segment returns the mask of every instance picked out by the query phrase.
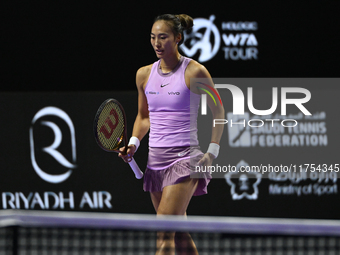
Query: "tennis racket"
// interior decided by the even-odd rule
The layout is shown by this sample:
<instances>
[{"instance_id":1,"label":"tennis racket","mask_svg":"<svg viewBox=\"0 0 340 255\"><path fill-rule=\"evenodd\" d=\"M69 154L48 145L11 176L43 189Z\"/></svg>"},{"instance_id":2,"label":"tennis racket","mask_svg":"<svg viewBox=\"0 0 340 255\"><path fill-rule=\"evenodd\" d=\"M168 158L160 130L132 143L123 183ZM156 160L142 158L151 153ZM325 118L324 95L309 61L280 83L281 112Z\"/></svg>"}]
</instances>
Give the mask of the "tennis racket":
<instances>
[{"instance_id":1,"label":"tennis racket","mask_svg":"<svg viewBox=\"0 0 340 255\"><path fill-rule=\"evenodd\" d=\"M122 153L118 150L124 140L125 150L123 154L127 152L128 147L126 117L125 112L121 104L117 100L113 99L108 99L102 103L97 112L95 116L94 123L94 135L97 142L100 147L104 150L109 152L113 152ZM130 159L132 160L128 162L134 173L137 179L141 179L144 175L133 158Z\"/></svg>"}]
</instances>

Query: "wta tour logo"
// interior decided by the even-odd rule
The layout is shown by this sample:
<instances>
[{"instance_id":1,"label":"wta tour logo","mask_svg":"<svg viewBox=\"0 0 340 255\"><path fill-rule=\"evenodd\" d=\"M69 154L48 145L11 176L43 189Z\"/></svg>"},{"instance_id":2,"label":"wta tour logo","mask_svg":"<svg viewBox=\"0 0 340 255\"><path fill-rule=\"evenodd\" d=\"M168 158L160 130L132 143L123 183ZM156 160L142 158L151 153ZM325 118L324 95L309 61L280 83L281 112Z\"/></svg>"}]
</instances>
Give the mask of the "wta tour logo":
<instances>
[{"instance_id":1,"label":"wta tour logo","mask_svg":"<svg viewBox=\"0 0 340 255\"><path fill-rule=\"evenodd\" d=\"M220 46L221 39L219 31L213 22L215 20L215 16L211 14L209 20L202 18L198 18L194 19L194 24L192 32L188 35L184 30L184 38L185 38L183 43L180 47L185 54L190 57L194 56L198 52L200 52L200 55L198 59L199 62L205 62L213 58L219 50ZM206 30L203 33L202 30Z\"/></svg>"},{"instance_id":2,"label":"wta tour logo","mask_svg":"<svg viewBox=\"0 0 340 255\"><path fill-rule=\"evenodd\" d=\"M254 33L258 28L257 22L236 22L232 21L222 22L220 30L218 28L214 23L216 18L216 15L211 15L209 19L201 18L195 18L192 32L188 34L184 30L184 42L179 48L189 57L193 57L197 54L199 54L198 59L199 62L205 62L214 58L221 48L221 44L223 44L224 58L227 60L247 60L258 59L258 42ZM227 31L224 33L221 31Z\"/></svg>"},{"instance_id":3,"label":"wta tour logo","mask_svg":"<svg viewBox=\"0 0 340 255\"><path fill-rule=\"evenodd\" d=\"M61 109L54 107L45 107L36 113L32 120L31 126L29 131L30 143L30 148L31 162L34 169L40 178L47 182L54 183L61 183L71 176L72 170L76 168L76 146L75 131L73 123L70 117ZM57 173L53 174L47 172L52 166L59 169L55 172L60 172L60 167L68 169L67 171L61 174ZM44 143L49 140L50 134L46 129L42 129L41 126L46 127L53 133L53 142L49 146L45 146ZM69 144L65 143L62 146L63 134L60 126L63 126L64 134L65 136L66 134L65 130L68 129ZM47 160L46 154L52 157L59 165L55 167L49 156ZM70 152L71 162L62 154ZM49 120L48 117L54 117L53 121Z\"/></svg>"}]
</instances>

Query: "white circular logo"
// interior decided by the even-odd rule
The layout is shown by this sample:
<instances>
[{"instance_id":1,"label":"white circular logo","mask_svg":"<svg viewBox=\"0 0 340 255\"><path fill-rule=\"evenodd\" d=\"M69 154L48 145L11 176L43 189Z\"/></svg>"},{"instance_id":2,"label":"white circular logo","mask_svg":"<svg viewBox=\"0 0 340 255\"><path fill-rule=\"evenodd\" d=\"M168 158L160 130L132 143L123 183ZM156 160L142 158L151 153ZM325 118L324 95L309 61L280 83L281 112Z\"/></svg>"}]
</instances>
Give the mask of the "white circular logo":
<instances>
[{"instance_id":1,"label":"white circular logo","mask_svg":"<svg viewBox=\"0 0 340 255\"><path fill-rule=\"evenodd\" d=\"M221 41L221 37L218 29L213 22L216 16L211 15L209 19L199 18L194 19L194 26L192 31L189 35L184 30L184 42L180 47L184 54L190 57L194 56L199 50L200 54L198 60L200 62L205 62L213 58L219 50Z\"/></svg>"},{"instance_id":2,"label":"white circular logo","mask_svg":"<svg viewBox=\"0 0 340 255\"><path fill-rule=\"evenodd\" d=\"M30 139L31 159L32 165L37 174L44 180L51 183L59 183L64 181L72 174L72 169L76 168L75 161L76 163L76 151L75 130L72 121L68 115L62 110L58 108L54 107L45 107L36 113L32 120L32 124L30 130ZM67 125L70 131L71 138L72 162L70 162L57 150L62 141L62 133L59 127L54 123L50 121L41 121L40 124L49 127L53 131L54 137L54 142L49 146L41 149L46 153L53 157L58 163L64 167L69 168L67 172L57 175L48 174L40 168L36 160L35 153L34 141L33 128L34 123L41 118L50 115L55 116L62 119Z\"/></svg>"}]
</instances>

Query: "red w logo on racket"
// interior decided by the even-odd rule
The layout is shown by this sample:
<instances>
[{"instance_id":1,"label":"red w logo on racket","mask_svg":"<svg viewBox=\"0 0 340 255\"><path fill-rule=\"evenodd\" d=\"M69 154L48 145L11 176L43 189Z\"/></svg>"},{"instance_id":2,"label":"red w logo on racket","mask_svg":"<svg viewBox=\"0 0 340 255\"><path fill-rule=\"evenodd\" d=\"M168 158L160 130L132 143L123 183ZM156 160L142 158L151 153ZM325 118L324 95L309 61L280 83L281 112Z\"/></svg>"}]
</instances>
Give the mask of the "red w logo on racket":
<instances>
[{"instance_id":1,"label":"red w logo on racket","mask_svg":"<svg viewBox=\"0 0 340 255\"><path fill-rule=\"evenodd\" d=\"M112 108L110 112L110 115L106 118L105 122L102 126L100 129L100 132L104 134L104 136L108 139L112 136L113 132L117 126L118 124L118 115L116 111ZM111 117L112 116L113 116L115 120L115 123L112 122ZM111 130L112 131L108 131L107 126L106 127L105 123L107 124Z\"/></svg>"},{"instance_id":2,"label":"red w logo on racket","mask_svg":"<svg viewBox=\"0 0 340 255\"><path fill-rule=\"evenodd\" d=\"M94 135L98 145L104 150L109 152L126 153L128 146L127 135L126 122L126 118L124 110L121 104L117 100L113 99L106 99L101 105L96 113L93 125ZM134 172L137 179L143 178L143 173L139 168L137 164L133 158L128 162ZM124 140L125 147L125 151L120 151L119 147Z\"/></svg>"}]
</instances>

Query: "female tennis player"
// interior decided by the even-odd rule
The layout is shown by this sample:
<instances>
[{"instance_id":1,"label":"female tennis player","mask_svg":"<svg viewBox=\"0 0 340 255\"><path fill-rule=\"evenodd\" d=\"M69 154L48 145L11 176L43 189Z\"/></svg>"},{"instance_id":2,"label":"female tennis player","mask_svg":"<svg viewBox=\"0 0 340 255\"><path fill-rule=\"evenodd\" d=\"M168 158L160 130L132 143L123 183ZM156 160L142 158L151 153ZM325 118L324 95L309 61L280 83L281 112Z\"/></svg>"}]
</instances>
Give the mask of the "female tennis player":
<instances>
[{"instance_id":1,"label":"female tennis player","mask_svg":"<svg viewBox=\"0 0 340 255\"><path fill-rule=\"evenodd\" d=\"M209 173L199 178L192 178L193 170L192 166L193 162L202 166L210 166L219 153L219 144L223 130L223 124L212 128L211 141L207 153L203 153L200 149L197 138L197 124L190 125L190 120L195 123L191 118L197 118L201 90L189 83L191 78L206 78L213 91L214 87L210 74L204 66L193 60L180 55L178 48L183 42L183 31L193 27L193 19L189 16L184 14L178 15L165 14L157 17L154 22L151 32L151 44L159 60L152 64L140 68L136 75L136 84L138 92L138 113L135 121L127 155L119 154L126 162L135 154L142 139L150 129L149 138L149 152L143 187L145 191L150 192L153 205L158 215L186 215L186 211L192 196L207 194L207 186L211 178ZM167 254L175 254L175 248L179 254L198 254L195 244L188 233L167 233L163 232L158 234L156 255ZM224 119L224 110L221 104L215 105L211 98L207 96L207 103L212 112L214 119Z\"/></svg>"}]
</instances>

